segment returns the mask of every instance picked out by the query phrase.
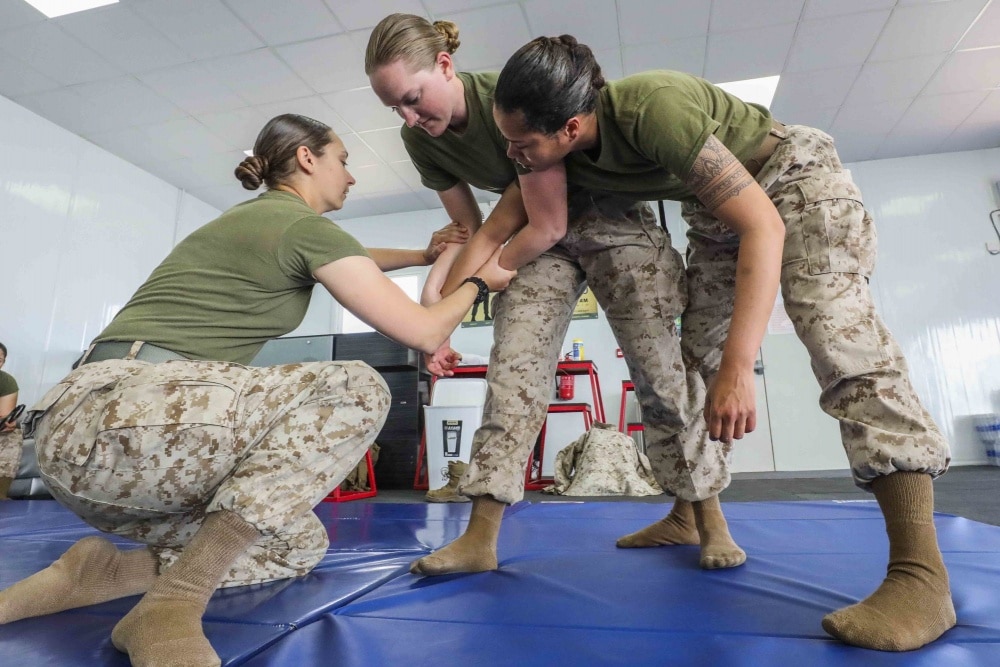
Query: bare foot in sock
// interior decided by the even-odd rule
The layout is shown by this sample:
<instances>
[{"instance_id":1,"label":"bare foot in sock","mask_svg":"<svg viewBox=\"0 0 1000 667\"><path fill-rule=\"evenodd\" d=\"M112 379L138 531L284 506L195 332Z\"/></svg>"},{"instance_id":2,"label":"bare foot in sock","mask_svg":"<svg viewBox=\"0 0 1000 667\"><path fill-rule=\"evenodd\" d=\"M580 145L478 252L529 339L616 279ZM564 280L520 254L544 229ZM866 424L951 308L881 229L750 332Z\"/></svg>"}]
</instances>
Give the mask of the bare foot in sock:
<instances>
[{"instance_id":1,"label":"bare foot in sock","mask_svg":"<svg viewBox=\"0 0 1000 667\"><path fill-rule=\"evenodd\" d=\"M454 541L441 549L412 563L410 573L432 576L455 573L469 573L493 570L498 569L497 543L501 522L506 505L490 496L479 496L473 498L471 513L469 523L464 534Z\"/></svg>"},{"instance_id":2,"label":"bare foot in sock","mask_svg":"<svg viewBox=\"0 0 1000 667\"><path fill-rule=\"evenodd\" d=\"M112 642L117 649L128 654L133 667L218 667L222 662L203 633L202 618L205 608L203 604L187 600L163 598L147 595L116 625L112 633Z\"/></svg>"},{"instance_id":3,"label":"bare foot in sock","mask_svg":"<svg viewBox=\"0 0 1000 667\"><path fill-rule=\"evenodd\" d=\"M412 563L410 569L411 573L431 576L455 573L470 573L494 570L498 569L498 562L496 550L478 540L471 538L466 534L439 550Z\"/></svg>"},{"instance_id":4,"label":"bare foot in sock","mask_svg":"<svg viewBox=\"0 0 1000 667\"><path fill-rule=\"evenodd\" d=\"M97 536L90 536L77 542L52 565L0 592L0 624L99 603L123 597L145 593L154 582L157 571L157 560L146 548L122 552L108 540Z\"/></svg>"},{"instance_id":5,"label":"bare foot in sock","mask_svg":"<svg viewBox=\"0 0 1000 667\"><path fill-rule=\"evenodd\" d=\"M700 567L704 569L718 569L736 567L745 563L747 554L735 543L728 530L728 525L721 510L721 506L717 496L701 501L692 503L701 546Z\"/></svg>"},{"instance_id":6,"label":"bare foot in sock","mask_svg":"<svg viewBox=\"0 0 1000 667\"><path fill-rule=\"evenodd\" d=\"M697 545L701 543L695 522L693 510L690 502L677 499L670 513L662 519L638 531L619 538L615 545L620 548L642 548L671 545Z\"/></svg>"},{"instance_id":7,"label":"bare foot in sock","mask_svg":"<svg viewBox=\"0 0 1000 667\"><path fill-rule=\"evenodd\" d=\"M887 651L905 651L917 649L935 640L956 624L956 615L950 592L948 575L937 541L933 518L933 490L930 475L912 472L896 472L873 481L872 488L885 518L889 545L889 564L885 580L873 594L860 602L827 615L822 622L823 628L831 635L849 644L866 648Z\"/></svg>"},{"instance_id":8,"label":"bare foot in sock","mask_svg":"<svg viewBox=\"0 0 1000 667\"><path fill-rule=\"evenodd\" d=\"M884 651L907 651L919 648L936 639L956 624L956 614L945 577L945 590L927 584L899 569L891 568L881 586L865 600L827 615L822 622L823 629L834 637L852 645Z\"/></svg>"}]
</instances>

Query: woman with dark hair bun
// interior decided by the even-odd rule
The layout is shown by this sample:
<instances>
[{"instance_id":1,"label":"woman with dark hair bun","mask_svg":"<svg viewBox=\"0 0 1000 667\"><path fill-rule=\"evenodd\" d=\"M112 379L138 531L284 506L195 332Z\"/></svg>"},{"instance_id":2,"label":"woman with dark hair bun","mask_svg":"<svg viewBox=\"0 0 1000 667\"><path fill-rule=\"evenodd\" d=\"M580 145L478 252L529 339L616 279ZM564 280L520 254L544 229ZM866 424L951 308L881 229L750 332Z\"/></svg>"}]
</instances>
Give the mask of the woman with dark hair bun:
<instances>
[{"instance_id":1,"label":"woman with dark hair bun","mask_svg":"<svg viewBox=\"0 0 1000 667\"><path fill-rule=\"evenodd\" d=\"M355 467L383 425L391 400L385 382L370 366L358 361L301 363L262 368L246 367L266 341L293 330L303 319L316 283L321 283L342 306L390 338L427 353L438 349L474 303L505 287L514 273L497 267L498 252L450 296L427 308L412 302L383 271L433 262L449 241L463 238L451 228L435 235L428 250L367 249L322 214L340 209L354 180L347 168L347 150L328 126L300 115L281 115L269 121L235 174L249 190L266 184L265 194L233 207L180 242L90 346L79 367L46 394L28 418L36 439L40 471L54 497L96 528L146 544L146 549L120 550L104 537L84 537L48 568L0 592L0 624L141 593L145 596L115 627L110 640L137 665L218 665L220 661L202 631L201 618L216 587L252 584L306 575L327 552L328 532L311 510Z\"/></svg>"},{"instance_id":2,"label":"woman with dark hair bun","mask_svg":"<svg viewBox=\"0 0 1000 667\"><path fill-rule=\"evenodd\" d=\"M9 421L5 418L12 414L17 406L19 387L14 377L2 369L6 361L8 351L6 346L0 342L0 500L6 500L9 489L18 471L22 448L22 440L19 422L15 419Z\"/></svg>"},{"instance_id":3,"label":"woman with dark hair bun","mask_svg":"<svg viewBox=\"0 0 1000 667\"><path fill-rule=\"evenodd\" d=\"M678 498L657 532L623 538L619 546L700 544L700 565L708 569L736 567L746 558L729 533L717 496L727 482L705 474L722 465L707 456L726 456L718 446L702 456L709 438L700 414L703 396L691 391L686 375L692 372L683 361L675 321L687 303L683 262L647 204L593 189L566 188L565 177L552 171L518 176L491 114L497 74L456 72L451 56L457 43L458 27L447 21L430 22L419 16L394 14L383 19L370 34L365 65L375 94L406 121L400 135L424 185L436 191L450 217L476 232L465 248L446 251L433 270L427 285L448 294L469 272L502 246L501 266L518 269L519 275L495 302L494 343L488 369L488 390L483 423L474 436L471 462L459 490L474 501L466 533L449 545L414 562L412 572L429 575L497 569L496 545L505 506L523 498L525 464L546 416L555 370L575 304L589 283L605 313L627 363L642 406L646 443L674 442L694 463L658 481ZM594 103L593 85L600 71L572 71L566 77L584 79L559 93L559 104L578 109ZM470 186L502 194L485 223ZM446 371L453 352L446 346L432 361ZM528 194L550 192L549 199Z\"/></svg>"},{"instance_id":4,"label":"woman with dark hair bun","mask_svg":"<svg viewBox=\"0 0 1000 667\"><path fill-rule=\"evenodd\" d=\"M684 356L700 366L707 393L705 417L714 440L738 439L755 425L753 366L780 282L785 308L809 354L821 392L821 409L840 421L842 438L857 486L873 492L885 518L890 557L886 579L871 597L823 618L825 631L850 644L882 650L911 650L935 640L957 622L946 572L934 531L932 479L946 472L951 458L948 445L914 391L901 350L877 314L867 282L875 263L875 229L858 189L842 166L831 137L814 128L777 123L766 108L746 103L698 77L670 71L645 72L604 84L591 51L568 36L532 40L511 57L497 81L494 116L521 173L564 175L568 183L639 200L665 199L682 201L682 215L689 224L688 275L689 305L684 314ZM689 465L678 451L652 452L662 469ZM729 481L724 458L716 477ZM535 193L524 193L526 207ZM658 523L639 533L658 530Z\"/></svg>"}]
</instances>

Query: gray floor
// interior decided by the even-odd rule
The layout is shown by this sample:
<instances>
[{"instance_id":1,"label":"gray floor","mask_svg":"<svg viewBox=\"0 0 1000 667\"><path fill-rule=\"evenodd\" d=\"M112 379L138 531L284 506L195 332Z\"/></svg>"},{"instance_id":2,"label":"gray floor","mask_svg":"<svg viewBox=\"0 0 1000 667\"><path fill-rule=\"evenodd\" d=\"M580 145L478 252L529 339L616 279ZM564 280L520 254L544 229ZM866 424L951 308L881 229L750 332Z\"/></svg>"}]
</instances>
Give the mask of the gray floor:
<instances>
[{"instance_id":1,"label":"gray floor","mask_svg":"<svg viewBox=\"0 0 1000 667\"><path fill-rule=\"evenodd\" d=\"M731 485L721 496L722 502L869 499L873 497L855 487L847 472L804 474L780 473L752 473L736 474ZM1000 467L988 466L966 466L953 468L935 482L935 507L937 511L960 516L988 524L1000 525ZM366 502L424 502L423 492L410 490L380 490L377 497ZM626 497L562 498L577 501L672 503L672 499L663 495L651 497ZM528 491L524 499L533 502L559 500L558 496Z\"/></svg>"}]
</instances>

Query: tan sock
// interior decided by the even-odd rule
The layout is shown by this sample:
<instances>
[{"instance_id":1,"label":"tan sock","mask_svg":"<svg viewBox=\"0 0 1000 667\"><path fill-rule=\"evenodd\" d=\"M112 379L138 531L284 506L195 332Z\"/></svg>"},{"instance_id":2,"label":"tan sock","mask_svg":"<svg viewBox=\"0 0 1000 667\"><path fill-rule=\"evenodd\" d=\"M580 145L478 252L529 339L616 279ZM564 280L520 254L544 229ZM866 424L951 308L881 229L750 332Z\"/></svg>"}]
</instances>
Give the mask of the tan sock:
<instances>
[{"instance_id":1,"label":"tan sock","mask_svg":"<svg viewBox=\"0 0 1000 667\"><path fill-rule=\"evenodd\" d=\"M933 487L930 475L911 472L896 472L873 481L872 488L885 518L889 544L889 560L886 578L876 591L860 602L827 615L821 624L829 634L851 645L886 651L904 651L916 649L938 638L957 623L950 592L948 576L938 545L933 520Z\"/></svg>"},{"instance_id":2,"label":"tan sock","mask_svg":"<svg viewBox=\"0 0 1000 667\"><path fill-rule=\"evenodd\" d=\"M700 545L692 504L688 501L677 498L669 514L661 520L649 525L638 531L619 538L615 545L620 548L641 548L670 545Z\"/></svg>"},{"instance_id":3,"label":"tan sock","mask_svg":"<svg viewBox=\"0 0 1000 667\"><path fill-rule=\"evenodd\" d=\"M497 551L497 541L505 507L505 503L496 500L490 496L474 497L469 523L464 534L454 541L437 551L414 562L410 569L411 573L431 576L453 573L467 573L494 570L498 568Z\"/></svg>"},{"instance_id":4,"label":"tan sock","mask_svg":"<svg viewBox=\"0 0 1000 667\"><path fill-rule=\"evenodd\" d=\"M5 500L10 500L8 495L10 487L13 482L13 478L0 476L0 501Z\"/></svg>"},{"instance_id":5,"label":"tan sock","mask_svg":"<svg viewBox=\"0 0 1000 667\"><path fill-rule=\"evenodd\" d=\"M156 557L146 548L121 551L104 537L90 536L77 542L50 566L0 592L0 624L94 604L146 592L155 580L158 566Z\"/></svg>"},{"instance_id":6,"label":"tan sock","mask_svg":"<svg viewBox=\"0 0 1000 667\"><path fill-rule=\"evenodd\" d=\"M746 562L746 554L735 542L729 532L727 523L722 511L718 496L709 498L692 503L701 546L700 565L703 569L715 569L736 567Z\"/></svg>"},{"instance_id":7,"label":"tan sock","mask_svg":"<svg viewBox=\"0 0 1000 667\"><path fill-rule=\"evenodd\" d=\"M201 622L209 599L232 565L261 536L256 528L233 512L220 511L208 515L177 561L163 572L140 602L116 625L112 633L112 641L117 650L128 653L133 667L186 667L217 666L222 663L204 635Z\"/></svg>"}]
</instances>

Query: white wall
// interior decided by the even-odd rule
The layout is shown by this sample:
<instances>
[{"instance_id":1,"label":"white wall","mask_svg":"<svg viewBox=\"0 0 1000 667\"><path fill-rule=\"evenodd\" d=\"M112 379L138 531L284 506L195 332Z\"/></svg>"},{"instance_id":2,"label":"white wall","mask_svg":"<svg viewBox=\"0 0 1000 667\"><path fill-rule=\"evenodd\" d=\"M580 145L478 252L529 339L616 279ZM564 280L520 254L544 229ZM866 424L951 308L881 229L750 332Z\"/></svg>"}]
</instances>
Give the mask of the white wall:
<instances>
[{"instance_id":1,"label":"white wall","mask_svg":"<svg viewBox=\"0 0 1000 667\"><path fill-rule=\"evenodd\" d=\"M21 387L21 401L30 404L68 372L73 361L167 253L179 237L219 214L216 209L0 96L0 280L6 301L0 317L0 340L8 346L10 354L5 369L16 377Z\"/></svg>"}]
</instances>

